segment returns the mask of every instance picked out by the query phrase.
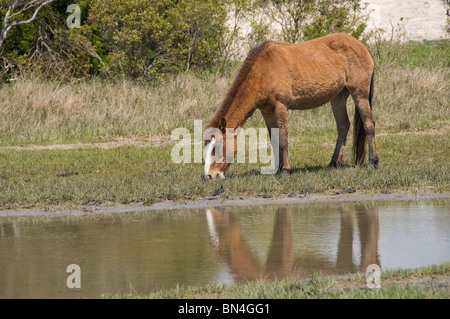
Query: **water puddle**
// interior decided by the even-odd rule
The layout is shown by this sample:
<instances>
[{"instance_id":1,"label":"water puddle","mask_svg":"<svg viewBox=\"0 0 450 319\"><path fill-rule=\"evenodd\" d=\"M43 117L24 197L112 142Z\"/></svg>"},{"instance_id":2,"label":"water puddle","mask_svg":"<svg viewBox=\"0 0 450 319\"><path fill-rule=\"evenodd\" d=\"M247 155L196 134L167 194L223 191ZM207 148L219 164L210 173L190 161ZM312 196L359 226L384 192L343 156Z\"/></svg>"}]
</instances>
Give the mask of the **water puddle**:
<instances>
[{"instance_id":1,"label":"water puddle","mask_svg":"<svg viewBox=\"0 0 450 319\"><path fill-rule=\"evenodd\" d=\"M309 204L274 206L254 206L209 208L169 211L122 213L80 217L0 217L0 298L74 298L101 297L104 293L143 294L163 288L174 288L178 285L183 286L241 282L263 279L306 278L315 272L331 275L365 272L368 265L377 264L384 270L403 268L415 268L450 261L450 199L424 199L407 201ZM73 264L79 265L79 277L74 278L75 272L67 272L67 267ZM81 288L67 288L68 276L71 282L80 282Z\"/></svg>"}]
</instances>

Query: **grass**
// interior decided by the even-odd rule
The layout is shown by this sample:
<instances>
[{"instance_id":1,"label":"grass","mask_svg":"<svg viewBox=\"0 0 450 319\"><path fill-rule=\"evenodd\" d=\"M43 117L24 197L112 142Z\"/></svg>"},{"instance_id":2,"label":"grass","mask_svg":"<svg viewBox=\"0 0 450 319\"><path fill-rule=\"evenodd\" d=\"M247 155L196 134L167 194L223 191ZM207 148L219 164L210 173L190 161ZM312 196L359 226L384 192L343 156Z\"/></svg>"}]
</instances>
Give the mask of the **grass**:
<instances>
[{"instance_id":1,"label":"grass","mask_svg":"<svg viewBox=\"0 0 450 319\"><path fill-rule=\"evenodd\" d=\"M192 128L194 119L206 119L213 114L232 79L215 76L211 76L206 79L190 74L180 74L155 87L146 86L126 80L120 80L116 83L99 80L68 84L50 81L43 81L33 78L19 78L16 82L3 86L0 91L0 145L39 144L102 141L120 137L153 136L170 135L173 129L180 127Z\"/></svg>"},{"instance_id":2,"label":"grass","mask_svg":"<svg viewBox=\"0 0 450 319\"><path fill-rule=\"evenodd\" d=\"M294 172L290 177L259 175L260 164L235 164L231 166L227 180L204 183L199 179L203 169L202 164L174 164L170 157L172 143L156 147L124 146L107 149L99 148L83 148L36 150L20 149L19 145L102 142L125 138L135 141L161 136L169 141L173 128L184 127L193 132L194 120L202 120L204 125L211 118L232 81L235 70L224 76L207 74L200 76L190 73L179 74L156 86L146 86L123 80L113 83L100 80L83 81L69 84L26 77L0 87L0 206L4 208L72 203L78 205L94 200L98 203L153 203L166 200L187 200L210 196L220 187L225 187L221 197L264 195L275 196L297 192L324 192L354 187L359 192L371 192L404 190L418 192L431 190L437 192L448 191L450 178L448 163L450 111L449 104L450 68L448 64L449 41L426 44L409 43L396 46L387 60L384 51L380 51L375 86L374 112L377 123L377 147L380 163L378 171L368 171L362 167L353 167L348 150L341 169L331 170L325 169L331 157L336 137L336 129L330 106L310 110L290 112L290 154ZM261 115L257 111L244 127L264 127ZM353 102L349 99L348 111L351 118L354 110ZM353 144L349 135L348 148Z\"/></svg>"},{"instance_id":3,"label":"grass","mask_svg":"<svg viewBox=\"0 0 450 319\"><path fill-rule=\"evenodd\" d=\"M0 145L45 144L102 141L122 137L169 136L175 128L184 127L193 130L193 120L202 120L205 126L220 104L236 73L237 69L231 69L225 76L206 74L199 76L192 73L184 73L170 78L156 86L139 85L127 80L119 80L114 83L103 80L90 80L67 84L55 81L45 81L32 77L22 77L0 88ZM384 51L378 54L380 60L376 73L374 108L378 132L396 132L404 130L440 128L449 122L450 111L448 106L450 69L448 62L450 47L449 40L430 44L407 43L402 45L396 44L388 60ZM311 131L322 132L335 132L335 125L330 106L310 110L290 112L290 135L306 134ZM261 115L257 111L246 126L264 127ZM349 114L353 115L353 102L349 99Z\"/></svg>"},{"instance_id":4,"label":"grass","mask_svg":"<svg viewBox=\"0 0 450 319\"><path fill-rule=\"evenodd\" d=\"M260 164L235 164L230 168L229 177L224 181L212 181L205 183L200 178L203 168L203 164L176 164L170 161L171 146L143 148L132 146L104 149L40 150L6 150L1 152L0 163L0 206L9 207L18 207L58 202L60 204L70 202L78 205L93 199L102 202L151 204L159 201L196 199L206 196L212 196L215 190L223 186L224 192L219 196L223 198L245 195L261 195L276 196L293 192L323 192L335 189L355 188L360 192L378 192L382 190L406 190L417 192L428 190L439 192L448 190L450 178L448 167L449 132L442 135L394 135L380 136L378 140L379 156L383 159L377 171L369 171L362 167L351 167L349 158L345 167L337 169L325 169L333 150L330 136L324 136L307 143L300 139L293 142L291 156L296 171L289 177L265 175L259 173Z\"/></svg>"},{"instance_id":5,"label":"grass","mask_svg":"<svg viewBox=\"0 0 450 319\"><path fill-rule=\"evenodd\" d=\"M431 67L445 68L450 66L450 62L448 58L450 54L450 46L448 45L448 41L433 41L424 43L413 41L403 43L387 41L371 45L370 50L379 66L392 65L398 66L404 68Z\"/></svg>"},{"instance_id":6,"label":"grass","mask_svg":"<svg viewBox=\"0 0 450 319\"><path fill-rule=\"evenodd\" d=\"M106 295L105 298L139 298L162 299L289 299L372 299L376 298L385 299L449 299L450 291L447 286L431 282L438 276L446 277L450 275L450 262L442 265L436 265L413 270L382 271L380 280L381 288L367 289L365 274L360 274L356 276L342 277L327 277L316 273L308 280L285 279L271 282L263 281L248 282L243 284L221 285L210 285L199 287L179 287L175 289L158 291L147 295Z\"/></svg>"}]
</instances>

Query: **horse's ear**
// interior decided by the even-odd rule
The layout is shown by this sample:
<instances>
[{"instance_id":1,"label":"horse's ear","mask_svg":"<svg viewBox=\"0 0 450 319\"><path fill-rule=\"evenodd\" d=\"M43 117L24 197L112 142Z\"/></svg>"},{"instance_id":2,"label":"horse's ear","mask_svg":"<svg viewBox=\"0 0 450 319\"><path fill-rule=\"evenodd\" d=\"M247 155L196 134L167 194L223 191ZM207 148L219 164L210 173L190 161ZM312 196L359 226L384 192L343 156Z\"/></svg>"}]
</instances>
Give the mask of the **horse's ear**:
<instances>
[{"instance_id":1,"label":"horse's ear","mask_svg":"<svg viewBox=\"0 0 450 319\"><path fill-rule=\"evenodd\" d=\"M226 130L226 122L225 118L222 118L220 121L218 129L219 128L222 132L223 134Z\"/></svg>"}]
</instances>

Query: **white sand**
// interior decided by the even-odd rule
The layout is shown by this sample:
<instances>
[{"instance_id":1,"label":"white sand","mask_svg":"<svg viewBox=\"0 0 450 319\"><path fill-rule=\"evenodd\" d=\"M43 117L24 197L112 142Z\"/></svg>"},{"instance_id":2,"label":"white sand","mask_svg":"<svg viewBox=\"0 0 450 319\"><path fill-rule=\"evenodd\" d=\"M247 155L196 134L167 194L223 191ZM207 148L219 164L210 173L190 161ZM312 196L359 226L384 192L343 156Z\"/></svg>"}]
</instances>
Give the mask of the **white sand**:
<instances>
[{"instance_id":1,"label":"white sand","mask_svg":"<svg viewBox=\"0 0 450 319\"><path fill-rule=\"evenodd\" d=\"M392 34L395 41L409 41L407 40L422 41L428 39L437 39L450 37L445 30L447 15L446 9L443 4L442 0L363 0L363 3L367 3L369 16L368 27L368 31L380 28L386 31L378 34L389 40ZM240 34L244 40L247 34L251 31L249 21L242 21ZM248 46L245 42L236 46L236 50L241 52L243 59L248 51ZM272 24L272 30L280 30L280 25ZM229 27L233 26L234 19L230 16L229 21Z\"/></svg>"},{"instance_id":2,"label":"white sand","mask_svg":"<svg viewBox=\"0 0 450 319\"><path fill-rule=\"evenodd\" d=\"M441 0L366 0L369 5L370 15L369 28L383 28L389 37L392 32L392 26L396 27L400 23L405 36L402 40L415 40L420 41L426 39L433 39L449 37L444 30L446 23L446 11Z\"/></svg>"}]
</instances>

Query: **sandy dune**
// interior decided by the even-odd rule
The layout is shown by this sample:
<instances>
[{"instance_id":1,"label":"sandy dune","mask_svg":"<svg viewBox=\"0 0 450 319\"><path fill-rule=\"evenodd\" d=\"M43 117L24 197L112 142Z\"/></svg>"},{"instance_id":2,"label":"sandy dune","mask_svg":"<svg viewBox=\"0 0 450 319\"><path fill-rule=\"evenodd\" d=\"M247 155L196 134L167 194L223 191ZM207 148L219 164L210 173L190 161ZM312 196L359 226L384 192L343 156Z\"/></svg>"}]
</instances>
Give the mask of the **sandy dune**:
<instances>
[{"instance_id":1,"label":"sandy dune","mask_svg":"<svg viewBox=\"0 0 450 319\"><path fill-rule=\"evenodd\" d=\"M418 40L444 38L449 36L444 29L446 22L446 11L441 0L368 0L365 2L369 3L368 9L370 13L369 28L382 28L390 35L392 30L392 26L396 27L399 23L404 32L404 36L401 40Z\"/></svg>"},{"instance_id":2,"label":"sandy dune","mask_svg":"<svg viewBox=\"0 0 450 319\"><path fill-rule=\"evenodd\" d=\"M378 34L386 39L390 39L393 34L393 39L397 41L407 41L411 40L418 41L446 38L450 37L445 30L447 15L446 9L443 4L442 0L362 0L362 3L368 4L367 11L369 18L367 30L381 29L385 31ZM239 26L241 30L239 32L242 38L246 39L251 30L250 21L242 21ZM244 58L248 49L244 43L237 45L237 51L242 51ZM229 27L233 29L234 23L234 18L230 12L229 23ZM281 31L280 26L272 22L271 29L275 31Z\"/></svg>"}]
</instances>

